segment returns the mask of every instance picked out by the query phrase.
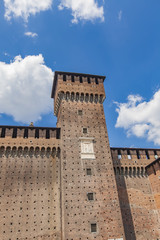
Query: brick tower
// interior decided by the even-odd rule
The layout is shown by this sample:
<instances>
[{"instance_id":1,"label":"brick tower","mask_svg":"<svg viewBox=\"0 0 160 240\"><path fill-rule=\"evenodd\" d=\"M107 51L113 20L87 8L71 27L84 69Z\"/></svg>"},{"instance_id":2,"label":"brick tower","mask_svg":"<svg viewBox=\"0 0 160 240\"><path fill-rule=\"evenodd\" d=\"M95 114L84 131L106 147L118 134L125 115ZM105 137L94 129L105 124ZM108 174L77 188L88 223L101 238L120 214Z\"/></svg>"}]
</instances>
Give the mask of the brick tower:
<instances>
[{"instance_id":1,"label":"brick tower","mask_svg":"<svg viewBox=\"0 0 160 240\"><path fill-rule=\"evenodd\" d=\"M103 102L105 98L105 94L103 84L105 77L93 75L61 72L55 72L53 89L52 90L52 98L54 98L54 112L57 117L57 127L61 129L61 142L60 185L61 195L60 199L61 203L61 224L62 240L84 240L88 239L107 240L120 240L125 239L123 226L117 191L109 143L103 107Z\"/></svg>"}]
</instances>

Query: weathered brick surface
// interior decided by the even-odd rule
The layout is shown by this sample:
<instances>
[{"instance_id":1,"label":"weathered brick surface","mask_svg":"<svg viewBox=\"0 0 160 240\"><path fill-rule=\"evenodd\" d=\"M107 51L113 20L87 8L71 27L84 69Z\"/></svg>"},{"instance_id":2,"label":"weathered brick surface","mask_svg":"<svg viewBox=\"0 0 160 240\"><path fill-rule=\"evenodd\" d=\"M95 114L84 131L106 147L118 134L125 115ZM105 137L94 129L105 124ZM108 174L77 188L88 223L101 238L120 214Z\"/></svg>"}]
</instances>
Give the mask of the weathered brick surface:
<instances>
[{"instance_id":1,"label":"weathered brick surface","mask_svg":"<svg viewBox=\"0 0 160 240\"><path fill-rule=\"evenodd\" d=\"M82 101L61 100L58 116L58 122L57 126L61 128L61 182L62 204L62 222L63 239L68 240L78 240L89 239L106 240L116 238L121 238L125 239L117 191L110 150L104 114L103 105L99 103L94 103ZM81 142L80 137L94 137L94 145L95 159L81 159ZM76 92L78 91L85 94L94 89L98 93L104 93L102 86L102 83L94 87L90 84L81 84L81 89L76 82L72 84L72 91ZM66 81L63 85L63 81L59 78L58 83L57 91L65 91L66 87ZM97 233L91 233L90 224L92 223L97 223ZM87 192L94 192L94 200L90 202L87 198ZM92 172L91 176L86 176L86 168L91 168ZM88 128L88 133L84 134L82 130L84 128ZM82 116L78 116L78 110L82 110Z\"/></svg>"},{"instance_id":2,"label":"weathered brick surface","mask_svg":"<svg viewBox=\"0 0 160 240\"><path fill-rule=\"evenodd\" d=\"M151 188L150 181L145 170L145 166L152 162L155 158L155 152L160 155L159 149L150 150L148 149L122 149L111 148L112 155L114 168L115 169L116 179L121 209L122 215L125 231L126 239L150 240L157 240L160 235L160 223L158 217L157 209L156 204L156 200ZM119 154L121 154L121 159L117 159ZM140 155L138 160L137 154L137 150ZM127 150L129 150L130 155L127 154ZM158 181L155 182L159 185ZM146 151L148 152L146 157Z\"/></svg>"},{"instance_id":3,"label":"weathered brick surface","mask_svg":"<svg viewBox=\"0 0 160 240\"><path fill-rule=\"evenodd\" d=\"M0 138L0 240L22 240L26 239L31 240L31 239L42 240L61 240L60 207L60 169L59 158L57 155L59 147L59 139L53 138L48 139L44 138L36 139L34 136L27 138L20 137L12 138L12 132L13 128L11 128L9 132L7 129L5 138ZM23 132L24 128L20 130Z\"/></svg>"},{"instance_id":4,"label":"weathered brick surface","mask_svg":"<svg viewBox=\"0 0 160 240\"><path fill-rule=\"evenodd\" d=\"M60 73L56 71L52 94L54 101L54 111L57 116L57 128L37 128L33 126L26 127L0 126L0 240L74 240L123 240L155 240L160 239L160 224L159 219L160 215L160 165L159 160L154 161L160 156L160 149L110 148L102 103L105 99L105 95L103 83L104 77L82 74ZM83 139L89 139L94 149L86 150L92 157L88 158L82 147ZM91 224L97 224L96 232L91 232ZM93 193L93 200L88 200L88 193ZM91 174L87 176L87 169L91 169ZM84 128L88 129L86 133L82 132Z\"/></svg>"},{"instance_id":5,"label":"weathered brick surface","mask_svg":"<svg viewBox=\"0 0 160 240\"><path fill-rule=\"evenodd\" d=\"M149 178L151 185L152 190L156 205L157 210L159 215L159 222L160 220L160 158L158 159L146 167L146 168Z\"/></svg>"}]
</instances>

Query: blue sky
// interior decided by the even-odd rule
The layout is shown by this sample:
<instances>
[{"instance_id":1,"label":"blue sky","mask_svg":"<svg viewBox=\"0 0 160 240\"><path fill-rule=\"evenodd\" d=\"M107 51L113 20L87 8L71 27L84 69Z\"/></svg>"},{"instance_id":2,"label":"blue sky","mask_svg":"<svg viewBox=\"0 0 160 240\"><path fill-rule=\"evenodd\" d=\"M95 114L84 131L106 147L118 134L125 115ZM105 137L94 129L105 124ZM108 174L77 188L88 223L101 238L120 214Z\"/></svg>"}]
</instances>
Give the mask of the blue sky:
<instances>
[{"instance_id":1,"label":"blue sky","mask_svg":"<svg viewBox=\"0 0 160 240\"><path fill-rule=\"evenodd\" d=\"M51 82L54 70L63 71L78 72L101 75L106 75L105 85L106 97L104 105L106 119L110 142L110 146L135 147L160 147L160 40L160 16L159 12L160 6L160 1L126 1L108 0L102 1L88 0L87 5L85 0L23 0L1 0L0 6L0 125L24 125L33 120L36 126L56 126L56 119L53 115L53 106L51 98L50 100Z\"/></svg>"}]
</instances>

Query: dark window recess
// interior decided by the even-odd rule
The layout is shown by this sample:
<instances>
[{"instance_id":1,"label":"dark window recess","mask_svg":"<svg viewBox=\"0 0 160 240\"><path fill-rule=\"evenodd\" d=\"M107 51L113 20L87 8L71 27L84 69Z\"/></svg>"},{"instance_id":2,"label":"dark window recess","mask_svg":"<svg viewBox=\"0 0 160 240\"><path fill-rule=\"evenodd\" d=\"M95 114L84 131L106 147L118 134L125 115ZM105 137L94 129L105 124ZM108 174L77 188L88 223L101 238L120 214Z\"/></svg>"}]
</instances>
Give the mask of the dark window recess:
<instances>
[{"instance_id":1,"label":"dark window recess","mask_svg":"<svg viewBox=\"0 0 160 240\"><path fill-rule=\"evenodd\" d=\"M89 76L87 79L87 80L89 84L91 83L90 78Z\"/></svg>"},{"instance_id":2,"label":"dark window recess","mask_svg":"<svg viewBox=\"0 0 160 240\"><path fill-rule=\"evenodd\" d=\"M146 159L150 159L150 157L147 150L145 151L146 155Z\"/></svg>"},{"instance_id":3,"label":"dark window recess","mask_svg":"<svg viewBox=\"0 0 160 240\"><path fill-rule=\"evenodd\" d=\"M92 175L92 173L91 168L87 168L87 175Z\"/></svg>"},{"instance_id":4,"label":"dark window recess","mask_svg":"<svg viewBox=\"0 0 160 240\"><path fill-rule=\"evenodd\" d=\"M60 128L56 130L56 139L60 139L60 132L61 134Z\"/></svg>"},{"instance_id":5,"label":"dark window recess","mask_svg":"<svg viewBox=\"0 0 160 240\"><path fill-rule=\"evenodd\" d=\"M63 75L63 81L66 81L66 75Z\"/></svg>"},{"instance_id":6,"label":"dark window recess","mask_svg":"<svg viewBox=\"0 0 160 240\"><path fill-rule=\"evenodd\" d=\"M80 83L83 83L83 80L81 75L80 78Z\"/></svg>"},{"instance_id":7,"label":"dark window recess","mask_svg":"<svg viewBox=\"0 0 160 240\"><path fill-rule=\"evenodd\" d=\"M137 158L140 159L141 159L141 157L138 150L136 152L137 154Z\"/></svg>"},{"instance_id":8,"label":"dark window recess","mask_svg":"<svg viewBox=\"0 0 160 240\"><path fill-rule=\"evenodd\" d=\"M1 138L5 138L5 136L6 128L2 128L1 137Z\"/></svg>"},{"instance_id":9,"label":"dark window recess","mask_svg":"<svg viewBox=\"0 0 160 240\"><path fill-rule=\"evenodd\" d=\"M90 200L94 200L94 194L93 193L89 193L87 194L88 200L92 201Z\"/></svg>"},{"instance_id":10,"label":"dark window recess","mask_svg":"<svg viewBox=\"0 0 160 240\"><path fill-rule=\"evenodd\" d=\"M72 74L71 79L71 81L74 82L74 76Z\"/></svg>"},{"instance_id":11,"label":"dark window recess","mask_svg":"<svg viewBox=\"0 0 160 240\"><path fill-rule=\"evenodd\" d=\"M46 139L50 139L50 132L48 128L46 131Z\"/></svg>"},{"instance_id":12,"label":"dark window recess","mask_svg":"<svg viewBox=\"0 0 160 240\"><path fill-rule=\"evenodd\" d=\"M28 138L28 128L25 128L24 131L24 138Z\"/></svg>"},{"instance_id":13,"label":"dark window recess","mask_svg":"<svg viewBox=\"0 0 160 240\"><path fill-rule=\"evenodd\" d=\"M13 131L12 138L17 138L17 128L14 128Z\"/></svg>"},{"instance_id":14,"label":"dark window recess","mask_svg":"<svg viewBox=\"0 0 160 240\"><path fill-rule=\"evenodd\" d=\"M122 157L121 152L122 151L118 150L118 159L121 159Z\"/></svg>"},{"instance_id":15,"label":"dark window recess","mask_svg":"<svg viewBox=\"0 0 160 240\"><path fill-rule=\"evenodd\" d=\"M97 232L97 224L91 224L91 232Z\"/></svg>"},{"instance_id":16,"label":"dark window recess","mask_svg":"<svg viewBox=\"0 0 160 240\"><path fill-rule=\"evenodd\" d=\"M87 134L85 133L87 133L87 128L83 128L83 133Z\"/></svg>"},{"instance_id":17,"label":"dark window recess","mask_svg":"<svg viewBox=\"0 0 160 240\"><path fill-rule=\"evenodd\" d=\"M39 138L39 129L36 129L35 132L35 138Z\"/></svg>"},{"instance_id":18,"label":"dark window recess","mask_svg":"<svg viewBox=\"0 0 160 240\"><path fill-rule=\"evenodd\" d=\"M95 77L95 83L98 84L99 84L98 81L97 77L96 79Z\"/></svg>"},{"instance_id":19,"label":"dark window recess","mask_svg":"<svg viewBox=\"0 0 160 240\"><path fill-rule=\"evenodd\" d=\"M82 110L78 110L78 115L82 116L83 112Z\"/></svg>"}]
</instances>

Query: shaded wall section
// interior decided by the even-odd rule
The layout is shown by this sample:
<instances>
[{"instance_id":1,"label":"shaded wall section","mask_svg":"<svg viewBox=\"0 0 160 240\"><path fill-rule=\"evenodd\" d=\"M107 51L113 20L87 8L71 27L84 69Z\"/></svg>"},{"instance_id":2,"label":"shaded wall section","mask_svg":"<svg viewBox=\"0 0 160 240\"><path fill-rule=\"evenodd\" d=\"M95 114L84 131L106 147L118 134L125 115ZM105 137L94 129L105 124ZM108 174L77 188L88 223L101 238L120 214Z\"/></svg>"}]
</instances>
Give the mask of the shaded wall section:
<instances>
[{"instance_id":1,"label":"shaded wall section","mask_svg":"<svg viewBox=\"0 0 160 240\"><path fill-rule=\"evenodd\" d=\"M150 161L155 158L155 150L150 151L153 154L147 155L149 149L121 149L111 148L116 180L119 198L124 227L125 231L126 239L133 240L137 239L140 240L157 240L160 235L159 226L158 215L155 202L150 183L145 167ZM157 152L159 155L159 150L156 150Z\"/></svg>"},{"instance_id":2,"label":"shaded wall section","mask_svg":"<svg viewBox=\"0 0 160 240\"><path fill-rule=\"evenodd\" d=\"M19 133L16 139L13 137L14 127L3 127L5 130L5 136L1 134L0 143L0 240L29 240L33 239L40 240L61 240L60 205L60 154L59 141L56 136L56 130L53 129L54 136L50 135L50 138L40 136L36 137L35 133L40 131L35 128L31 130L33 134L31 135L29 131L30 136L24 137L25 127L20 129L23 133L21 136Z\"/></svg>"},{"instance_id":3,"label":"shaded wall section","mask_svg":"<svg viewBox=\"0 0 160 240\"><path fill-rule=\"evenodd\" d=\"M159 216L159 221L160 219L160 158L159 158L153 162L146 167L146 170L148 174L150 183L151 183L152 192L155 200L157 209Z\"/></svg>"}]
</instances>

